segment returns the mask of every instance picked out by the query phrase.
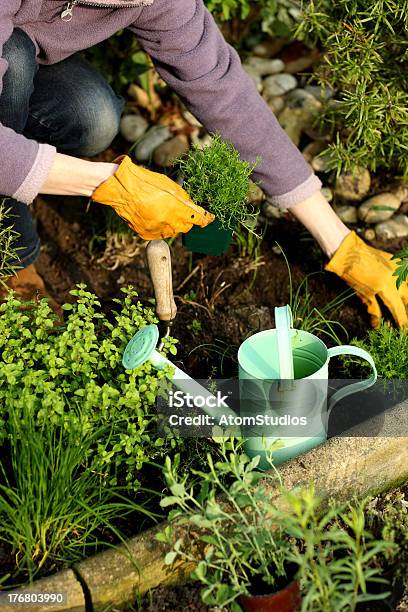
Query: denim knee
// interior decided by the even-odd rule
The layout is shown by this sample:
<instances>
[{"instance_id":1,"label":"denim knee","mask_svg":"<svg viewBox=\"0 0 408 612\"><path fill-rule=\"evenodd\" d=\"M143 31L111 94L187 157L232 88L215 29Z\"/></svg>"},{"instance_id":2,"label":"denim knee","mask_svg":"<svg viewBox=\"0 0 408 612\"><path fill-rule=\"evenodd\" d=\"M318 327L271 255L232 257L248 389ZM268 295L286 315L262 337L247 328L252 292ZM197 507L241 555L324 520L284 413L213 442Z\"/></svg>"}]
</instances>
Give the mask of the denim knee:
<instances>
[{"instance_id":1,"label":"denim knee","mask_svg":"<svg viewBox=\"0 0 408 612\"><path fill-rule=\"evenodd\" d=\"M75 155L92 156L101 152L109 146L118 132L120 119L124 104L123 99L116 95L106 81L94 68L76 55L52 66L41 66L35 79L35 89L30 102L30 111L25 134L30 137L55 146L61 152Z\"/></svg>"},{"instance_id":2,"label":"denim knee","mask_svg":"<svg viewBox=\"0 0 408 612\"><path fill-rule=\"evenodd\" d=\"M36 52L34 44L26 33L19 29L15 29L9 39L3 47L2 58L8 62L8 68L3 78L2 85L2 91L0 97L0 120L3 125L13 129L19 133L23 132L28 117L29 101L34 88L34 79L38 68L36 60Z\"/></svg>"}]
</instances>

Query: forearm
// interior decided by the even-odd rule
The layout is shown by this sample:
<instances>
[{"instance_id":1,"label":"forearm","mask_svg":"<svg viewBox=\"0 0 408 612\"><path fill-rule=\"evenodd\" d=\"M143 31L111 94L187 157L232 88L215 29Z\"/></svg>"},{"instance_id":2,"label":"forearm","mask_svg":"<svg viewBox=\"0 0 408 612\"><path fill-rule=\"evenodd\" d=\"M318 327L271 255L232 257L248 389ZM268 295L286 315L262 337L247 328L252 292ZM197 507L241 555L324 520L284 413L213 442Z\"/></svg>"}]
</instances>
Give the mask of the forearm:
<instances>
[{"instance_id":1,"label":"forearm","mask_svg":"<svg viewBox=\"0 0 408 612\"><path fill-rule=\"evenodd\" d=\"M297 220L301 222L317 241L327 256L331 258L350 231L338 217L330 205L319 190L313 195L292 207L290 210Z\"/></svg>"},{"instance_id":2,"label":"forearm","mask_svg":"<svg viewBox=\"0 0 408 612\"><path fill-rule=\"evenodd\" d=\"M50 173L40 190L40 193L52 195L70 195L85 196L89 197L99 185L112 176L118 167L118 165L113 163L95 162L87 161L62 154L57 153Z\"/></svg>"}]
</instances>

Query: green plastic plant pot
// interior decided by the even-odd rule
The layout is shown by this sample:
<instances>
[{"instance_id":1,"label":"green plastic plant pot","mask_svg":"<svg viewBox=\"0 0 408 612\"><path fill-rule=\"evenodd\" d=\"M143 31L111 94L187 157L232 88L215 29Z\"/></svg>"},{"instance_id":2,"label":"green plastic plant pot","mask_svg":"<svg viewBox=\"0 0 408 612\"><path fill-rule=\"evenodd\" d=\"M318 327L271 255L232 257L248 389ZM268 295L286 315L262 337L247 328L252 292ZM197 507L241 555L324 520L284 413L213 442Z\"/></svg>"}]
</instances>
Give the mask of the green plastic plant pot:
<instances>
[{"instance_id":1,"label":"green plastic plant pot","mask_svg":"<svg viewBox=\"0 0 408 612\"><path fill-rule=\"evenodd\" d=\"M214 221L204 228L202 228L195 226L187 233L183 235L183 245L192 252L216 256L224 254L227 250L231 242L234 230L226 229L222 227L218 219L215 219Z\"/></svg>"}]
</instances>

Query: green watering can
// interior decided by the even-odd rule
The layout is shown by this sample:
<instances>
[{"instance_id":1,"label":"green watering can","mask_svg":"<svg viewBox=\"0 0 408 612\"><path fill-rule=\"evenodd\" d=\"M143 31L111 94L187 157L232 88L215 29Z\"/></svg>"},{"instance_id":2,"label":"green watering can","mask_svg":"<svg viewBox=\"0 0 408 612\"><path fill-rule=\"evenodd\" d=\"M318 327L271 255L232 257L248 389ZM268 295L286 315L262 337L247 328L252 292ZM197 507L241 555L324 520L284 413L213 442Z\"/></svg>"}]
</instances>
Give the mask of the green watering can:
<instances>
[{"instance_id":1,"label":"green watering can","mask_svg":"<svg viewBox=\"0 0 408 612\"><path fill-rule=\"evenodd\" d=\"M244 449L249 456L260 456L260 469L270 469L266 451L273 444L273 463L278 465L301 454L326 441L328 418L333 407L337 402L349 395L370 387L376 382L377 374L373 359L365 350L348 345L329 348L317 337L305 331L293 329L291 312L289 306L275 308L276 329L267 330L255 334L244 341L238 351L239 373L239 394L240 410L239 415L231 409L217 406L215 396L162 355L156 349L159 338L157 325L150 325L137 332L126 347L122 362L126 369L134 369L149 360L155 368L162 369L169 364L173 370L172 382L178 389L195 397L201 396L203 409L217 423L230 419L230 423L238 425L245 440ZM369 361L373 373L368 379L351 384L335 392L327 406L328 378L328 365L331 357L346 354L353 355Z\"/></svg>"}]
</instances>

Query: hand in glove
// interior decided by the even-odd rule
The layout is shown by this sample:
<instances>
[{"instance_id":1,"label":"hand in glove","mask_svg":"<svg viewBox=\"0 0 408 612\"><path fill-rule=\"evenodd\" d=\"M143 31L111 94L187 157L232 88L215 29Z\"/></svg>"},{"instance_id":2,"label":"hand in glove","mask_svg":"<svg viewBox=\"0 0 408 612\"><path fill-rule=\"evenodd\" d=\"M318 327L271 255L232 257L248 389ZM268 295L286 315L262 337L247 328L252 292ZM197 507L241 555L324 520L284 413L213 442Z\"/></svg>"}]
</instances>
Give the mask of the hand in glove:
<instances>
[{"instance_id":1,"label":"hand in glove","mask_svg":"<svg viewBox=\"0 0 408 612\"><path fill-rule=\"evenodd\" d=\"M381 319L381 311L377 296L381 299L391 313L400 328L408 324L408 282L403 283L398 291L396 287L396 277L392 275L396 268L396 263L391 261L392 255L388 253L369 246L357 236L355 232L351 232L343 241L325 268L339 276L353 288L366 306L370 315L373 327L378 327Z\"/></svg>"},{"instance_id":2,"label":"hand in glove","mask_svg":"<svg viewBox=\"0 0 408 612\"><path fill-rule=\"evenodd\" d=\"M116 160L121 163L114 175L104 182L93 192L91 199L99 203L111 206L128 224L133 230L146 240L174 237L181 232L187 232L195 225L204 227L213 221L214 216L199 206L194 204L185 191L179 185L163 174L156 173L134 164L128 156Z\"/></svg>"}]
</instances>

